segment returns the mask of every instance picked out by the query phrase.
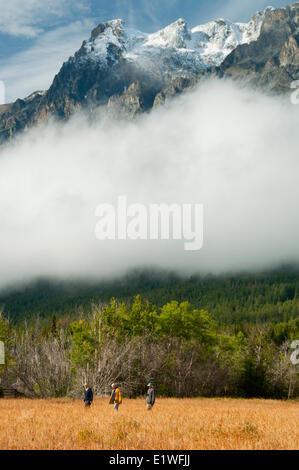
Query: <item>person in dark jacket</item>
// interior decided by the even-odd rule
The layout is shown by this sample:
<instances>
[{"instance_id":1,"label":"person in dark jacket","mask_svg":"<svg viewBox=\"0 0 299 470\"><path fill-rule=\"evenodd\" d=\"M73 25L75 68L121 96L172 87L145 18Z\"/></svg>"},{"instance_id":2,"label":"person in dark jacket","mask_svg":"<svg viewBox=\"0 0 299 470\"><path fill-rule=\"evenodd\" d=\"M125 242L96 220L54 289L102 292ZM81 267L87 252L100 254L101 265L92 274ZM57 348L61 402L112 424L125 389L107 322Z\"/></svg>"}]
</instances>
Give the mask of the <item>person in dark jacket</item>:
<instances>
[{"instance_id":1,"label":"person in dark jacket","mask_svg":"<svg viewBox=\"0 0 299 470\"><path fill-rule=\"evenodd\" d=\"M93 402L93 394L92 390L88 385L86 382L84 385L84 399L85 407L90 407L92 402Z\"/></svg>"},{"instance_id":2,"label":"person in dark jacket","mask_svg":"<svg viewBox=\"0 0 299 470\"><path fill-rule=\"evenodd\" d=\"M151 410L154 405L155 401L155 390L154 390L152 382L149 382L147 386L148 387L146 399L146 404L147 410Z\"/></svg>"}]
</instances>

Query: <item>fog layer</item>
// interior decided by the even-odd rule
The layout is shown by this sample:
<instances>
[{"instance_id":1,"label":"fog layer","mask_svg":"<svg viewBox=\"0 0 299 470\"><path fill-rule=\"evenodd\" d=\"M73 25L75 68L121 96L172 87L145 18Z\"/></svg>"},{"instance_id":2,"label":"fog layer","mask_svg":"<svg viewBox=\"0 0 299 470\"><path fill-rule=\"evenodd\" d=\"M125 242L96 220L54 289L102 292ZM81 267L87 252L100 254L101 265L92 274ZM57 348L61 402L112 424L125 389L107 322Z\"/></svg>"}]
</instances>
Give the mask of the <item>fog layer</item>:
<instances>
[{"instance_id":1,"label":"fog layer","mask_svg":"<svg viewBox=\"0 0 299 470\"><path fill-rule=\"evenodd\" d=\"M174 101L168 108L162 108L133 122L108 122L100 118L91 125L83 115L78 115L66 124L52 123L31 131L0 151L0 287L21 280L29 280L39 276L78 277L107 277L121 274L132 267L157 266L186 273L201 272L224 272L230 270L254 270L282 263L299 261L298 218L299 187L298 180L299 106L291 105L290 100L266 96L250 90L240 89L232 83L216 81L206 84ZM140 241L124 240L98 241L95 236L96 217L95 210L100 203L116 204L118 195L126 195L129 203L198 203L204 205L204 246L200 251L185 252L183 240Z\"/></svg>"}]
</instances>

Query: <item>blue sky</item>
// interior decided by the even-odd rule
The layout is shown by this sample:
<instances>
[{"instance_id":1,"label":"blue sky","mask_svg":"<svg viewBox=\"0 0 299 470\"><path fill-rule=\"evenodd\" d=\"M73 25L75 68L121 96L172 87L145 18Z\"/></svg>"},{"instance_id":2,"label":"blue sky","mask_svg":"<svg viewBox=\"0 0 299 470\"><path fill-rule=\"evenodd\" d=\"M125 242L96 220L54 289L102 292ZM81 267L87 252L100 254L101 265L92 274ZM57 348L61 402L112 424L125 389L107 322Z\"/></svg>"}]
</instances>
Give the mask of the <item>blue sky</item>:
<instances>
[{"instance_id":1,"label":"blue sky","mask_svg":"<svg viewBox=\"0 0 299 470\"><path fill-rule=\"evenodd\" d=\"M9 0L0 0L0 80L4 81L6 88L6 102L26 96L35 90L48 88L63 62L79 48L83 40L88 37L92 28L99 22L115 18L123 18L129 26L133 26L143 31L152 32L161 28L181 17L185 19L191 27L220 17L234 21L248 21L253 14L269 5L276 7L285 6L291 2L279 0L162 0Z\"/></svg>"}]
</instances>

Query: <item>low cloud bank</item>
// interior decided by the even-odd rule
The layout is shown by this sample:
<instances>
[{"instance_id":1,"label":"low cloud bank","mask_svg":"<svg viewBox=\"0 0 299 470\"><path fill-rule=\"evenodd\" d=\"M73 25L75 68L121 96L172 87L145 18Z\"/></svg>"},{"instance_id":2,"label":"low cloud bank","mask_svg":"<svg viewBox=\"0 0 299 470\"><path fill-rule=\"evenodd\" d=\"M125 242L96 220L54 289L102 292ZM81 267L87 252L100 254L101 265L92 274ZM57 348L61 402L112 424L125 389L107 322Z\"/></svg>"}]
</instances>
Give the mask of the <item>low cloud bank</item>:
<instances>
[{"instance_id":1,"label":"low cloud bank","mask_svg":"<svg viewBox=\"0 0 299 470\"><path fill-rule=\"evenodd\" d=\"M39 276L76 277L108 277L121 274L134 267L155 266L184 273L205 272L221 273L230 270L255 270L286 262L299 262L298 219L299 186L298 181L299 159L298 151L299 108L280 98L266 97L259 93L239 88L233 83L216 81L207 83L176 100L168 107L142 117L136 123L110 122L100 119L92 125L80 114L64 125L55 123L31 131L11 145L0 150L0 287L16 282L30 280ZM96 217L95 210L100 203L116 204L119 195L126 195L129 203L202 203L204 207L204 246L200 251L188 252L183 250L184 241L123 241L98 241L95 236Z\"/></svg>"}]
</instances>

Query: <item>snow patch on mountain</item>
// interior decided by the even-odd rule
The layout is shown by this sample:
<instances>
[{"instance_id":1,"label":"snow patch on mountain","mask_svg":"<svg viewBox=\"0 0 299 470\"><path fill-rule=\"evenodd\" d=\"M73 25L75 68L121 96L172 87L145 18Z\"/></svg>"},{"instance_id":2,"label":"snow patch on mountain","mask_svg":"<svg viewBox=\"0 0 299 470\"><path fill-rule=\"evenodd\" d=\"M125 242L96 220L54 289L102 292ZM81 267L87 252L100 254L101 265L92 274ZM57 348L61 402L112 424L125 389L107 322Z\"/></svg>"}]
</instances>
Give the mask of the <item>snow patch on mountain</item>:
<instances>
[{"instance_id":1,"label":"snow patch on mountain","mask_svg":"<svg viewBox=\"0 0 299 470\"><path fill-rule=\"evenodd\" d=\"M28 96L24 98L24 101L28 102L31 101L38 96L44 96L46 94L46 90L40 90L36 91L32 93Z\"/></svg>"},{"instance_id":2,"label":"snow patch on mountain","mask_svg":"<svg viewBox=\"0 0 299 470\"><path fill-rule=\"evenodd\" d=\"M244 44L248 44L258 39L261 29L264 16L264 12L257 12L249 23L234 23L220 19L193 28L192 31L191 47L201 55L206 67L219 66L228 55L239 45Z\"/></svg>"}]
</instances>

